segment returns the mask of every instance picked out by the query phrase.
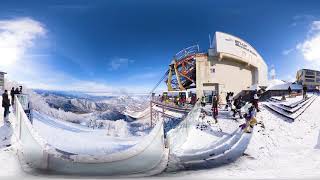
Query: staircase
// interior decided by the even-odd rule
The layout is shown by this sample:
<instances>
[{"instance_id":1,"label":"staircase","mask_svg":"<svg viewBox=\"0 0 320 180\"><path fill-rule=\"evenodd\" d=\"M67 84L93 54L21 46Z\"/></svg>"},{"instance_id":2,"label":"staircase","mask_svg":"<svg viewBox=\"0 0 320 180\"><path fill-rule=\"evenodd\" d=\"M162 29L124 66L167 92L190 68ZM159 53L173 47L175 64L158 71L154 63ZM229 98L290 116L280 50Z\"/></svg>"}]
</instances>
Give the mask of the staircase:
<instances>
[{"instance_id":1,"label":"staircase","mask_svg":"<svg viewBox=\"0 0 320 180\"><path fill-rule=\"evenodd\" d=\"M317 95L311 95L313 96L306 98L308 99L302 99L295 102L289 104L281 101L281 100L278 99L273 97L269 98L265 104L264 102L265 107L266 107L272 111L275 112L280 115L294 121L298 116L299 116L313 103L317 97Z\"/></svg>"}]
</instances>

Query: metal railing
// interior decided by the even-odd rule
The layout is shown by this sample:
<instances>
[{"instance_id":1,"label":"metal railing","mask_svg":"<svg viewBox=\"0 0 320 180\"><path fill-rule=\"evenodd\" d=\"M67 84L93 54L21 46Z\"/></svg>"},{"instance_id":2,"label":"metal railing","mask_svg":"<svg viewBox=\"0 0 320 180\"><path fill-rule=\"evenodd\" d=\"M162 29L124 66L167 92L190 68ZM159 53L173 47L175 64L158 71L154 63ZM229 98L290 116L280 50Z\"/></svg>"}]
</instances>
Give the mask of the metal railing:
<instances>
[{"instance_id":1,"label":"metal railing","mask_svg":"<svg viewBox=\"0 0 320 180\"><path fill-rule=\"evenodd\" d=\"M177 53L176 53L174 57L176 61L177 60L178 61L190 55L192 55L198 53L199 53L200 49L199 51L199 45L194 45L183 49Z\"/></svg>"}]
</instances>

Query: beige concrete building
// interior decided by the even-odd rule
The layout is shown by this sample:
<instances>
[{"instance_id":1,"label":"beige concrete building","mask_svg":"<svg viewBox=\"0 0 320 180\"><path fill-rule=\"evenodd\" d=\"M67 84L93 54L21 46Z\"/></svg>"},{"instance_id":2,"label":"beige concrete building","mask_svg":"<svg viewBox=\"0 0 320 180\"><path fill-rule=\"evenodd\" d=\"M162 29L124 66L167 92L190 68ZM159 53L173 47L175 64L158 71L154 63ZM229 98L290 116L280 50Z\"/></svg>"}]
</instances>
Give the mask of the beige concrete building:
<instances>
[{"instance_id":1,"label":"beige concrete building","mask_svg":"<svg viewBox=\"0 0 320 180\"><path fill-rule=\"evenodd\" d=\"M268 81L267 76L268 69L266 64L263 59L255 49L250 44L239 38L222 32L216 32L213 41L212 46L209 50L207 56L196 56L196 88L197 96L199 97L210 94L214 91L218 94L224 103L225 97L227 92L234 92L237 96L242 90L246 90L253 86L266 87Z\"/></svg>"},{"instance_id":2,"label":"beige concrete building","mask_svg":"<svg viewBox=\"0 0 320 180\"><path fill-rule=\"evenodd\" d=\"M309 69L302 69L298 71L296 77L298 83L304 86L307 86L309 90L310 89L320 89L320 71L313 70Z\"/></svg>"}]
</instances>

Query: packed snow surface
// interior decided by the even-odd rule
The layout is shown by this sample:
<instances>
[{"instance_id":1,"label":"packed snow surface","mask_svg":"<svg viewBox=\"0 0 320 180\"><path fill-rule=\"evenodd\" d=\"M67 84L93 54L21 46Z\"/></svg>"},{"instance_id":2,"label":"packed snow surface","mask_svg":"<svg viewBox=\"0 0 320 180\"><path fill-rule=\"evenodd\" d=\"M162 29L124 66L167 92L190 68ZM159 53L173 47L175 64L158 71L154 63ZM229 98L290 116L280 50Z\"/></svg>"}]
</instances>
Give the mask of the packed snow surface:
<instances>
[{"instance_id":1,"label":"packed snow surface","mask_svg":"<svg viewBox=\"0 0 320 180\"><path fill-rule=\"evenodd\" d=\"M261 112L257 114L257 119L265 124L265 129L259 126L254 129L253 136L244 156L235 162L231 164L212 169L208 169L196 171L183 171L172 174L163 174L162 176L168 177L185 178L191 178L206 179L210 177L220 179L229 178L233 178L237 179L242 178L251 179L264 178L315 178L320 176L319 170L320 166L319 131L320 125L319 117L320 99L319 96L310 107L300 116L293 122L287 122L280 116L271 112L267 109L261 107Z\"/></svg>"},{"instance_id":2,"label":"packed snow surface","mask_svg":"<svg viewBox=\"0 0 320 180\"><path fill-rule=\"evenodd\" d=\"M39 132L40 136L44 138L48 143L54 147L67 152L78 154L87 154L91 155L102 154L109 154L127 149L133 146L139 142L144 137L116 137L108 135L108 129L94 129L90 128L80 125L55 119L46 115L41 114L37 112L34 112L34 116L33 125L35 130ZM119 126L118 129L123 129L128 127L123 127Z\"/></svg>"},{"instance_id":3,"label":"packed snow surface","mask_svg":"<svg viewBox=\"0 0 320 180\"><path fill-rule=\"evenodd\" d=\"M182 150L190 153L194 152L194 153L198 152L198 153L204 150L207 150L207 148L221 138L229 135L238 128L240 124L244 122L244 120L243 119L233 120L235 119L230 119L230 115L228 111L220 111L220 113L218 117L219 121L216 125L212 116L206 116L202 119L201 117L196 117L199 123L191 127L187 133L188 133L186 141L185 141L181 147Z\"/></svg>"}]
</instances>

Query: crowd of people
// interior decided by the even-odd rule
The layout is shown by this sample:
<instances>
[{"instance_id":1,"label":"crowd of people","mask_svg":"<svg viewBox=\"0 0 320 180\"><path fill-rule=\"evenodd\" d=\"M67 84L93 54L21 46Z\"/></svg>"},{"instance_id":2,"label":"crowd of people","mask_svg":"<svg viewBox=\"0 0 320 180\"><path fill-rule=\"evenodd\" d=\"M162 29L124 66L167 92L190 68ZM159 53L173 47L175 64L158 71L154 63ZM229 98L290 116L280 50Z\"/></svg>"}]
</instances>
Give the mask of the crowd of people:
<instances>
[{"instance_id":1,"label":"crowd of people","mask_svg":"<svg viewBox=\"0 0 320 180\"><path fill-rule=\"evenodd\" d=\"M14 103L14 96L17 94L22 94L22 86L19 86L19 88L12 87L11 92L10 90L11 101L10 103L9 94L8 90L4 90L4 93L2 95L2 106L4 109L4 118L6 118L10 112L10 109L9 111L11 104L13 107Z\"/></svg>"},{"instance_id":2,"label":"crowd of people","mask_svg":"<svg viewBox=\"0 0 320 180\"><path fill-rule=\"evenodd\" d=\"M246 103L246 101L244 101L242 96L240 94L236 99L234 96L234 92L227 92L225 110L231 111L232 113L233 118L235 118L238 113L240 119L244 118L241 110L242 108ZM214 119L217 119L218 113L219 100L217 96L218 95L213 95L212 100L212 112ZM250 102L257 112L260 112L259 105L259 97L257 91L252 92L252 96Z\"/></svg>"},{"instance_id":3,"label":"crowd of people","mask_svg":"<svg viewBox=\"0 0 320 180\"><path fill-rule=\"evenodd\" d=\"M197 101L197 99L196 94L191 94L189 98L186 98L186 96L182 94L180 94L176 96L160 95L159 95L157 100L161 102L161 103L172 104L181 107L183 107L187 105L195 105Z\"/></svg>"},{"instance_id":4,"label":"crowd of people","mask_svg":"<svg viewBox=\"0 0 320 180\"><path fill-rule=\"evenodd\" d=\"M251 94L251 97L249 101L244 101L243 96L239 95L235 98L233 92L228 92L226 97L226 101L225 110L231 112L231 116L236 119L236 115L239 115L239 118L243 119L244 117L245 121L245 122L238 127L240 127L247 133L251 133L253 126L257 124L261 124L263 122L257 122L256 117L256 113L260 111L259 106L259 96L257 91L253 91ZM213 93L212 95L212 114L214 120L214 123L218 123L217 117L218 117L219 112L219 108L221 104L221 100L217 95ZM200 103L202 107L205 107L208 102L205 101L206 98L203 96L201 99ZM204 109L201 110L202 114L201 117L203 120L206 114L207 116L211 113L209 112L208 112ZM242 110L245 109L245 111Z\"/></svg>"}]
</instances>

